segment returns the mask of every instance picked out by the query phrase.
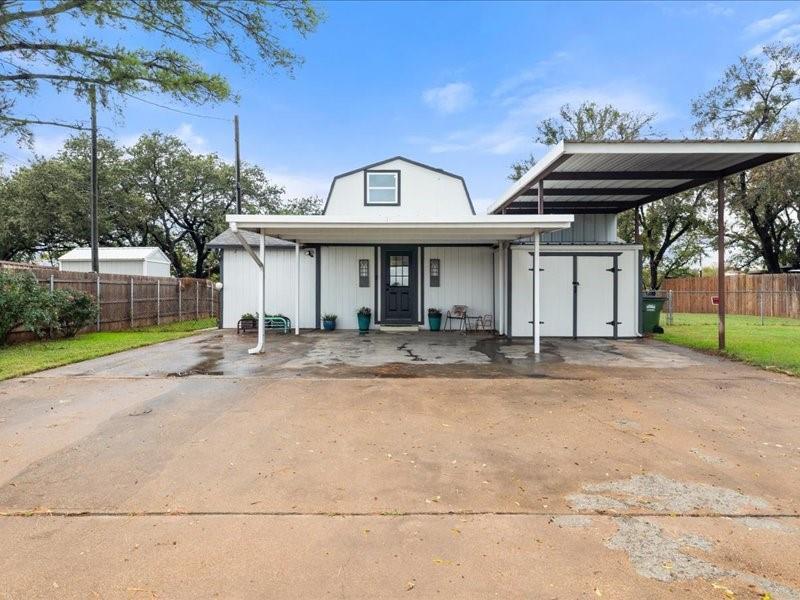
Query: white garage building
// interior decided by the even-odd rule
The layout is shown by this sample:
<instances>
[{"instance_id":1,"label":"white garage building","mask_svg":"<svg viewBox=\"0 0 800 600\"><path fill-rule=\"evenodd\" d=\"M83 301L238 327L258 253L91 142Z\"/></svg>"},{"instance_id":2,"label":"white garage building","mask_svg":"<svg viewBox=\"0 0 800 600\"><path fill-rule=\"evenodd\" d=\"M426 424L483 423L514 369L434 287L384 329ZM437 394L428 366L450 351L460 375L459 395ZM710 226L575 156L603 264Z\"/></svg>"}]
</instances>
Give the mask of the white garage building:
<instances>
[{"instance_id":1,"label":"white garage building","mask_svg":"<svg viewBox=\"0 0 800 600\"><path fill-rule=\"evenodd\" d=\"M167 256L157 247L100 247L98 251L99 269L101 273L161 277L170 277L170 268L171 264ZM59 258L60 271L92 272L91 248L84 247L70 250Z\"/></svg>"},{"instance_id":2,"label":"white garage building","mask_svg":"<svg viewBox=\"0 0 800 600\"><path fill-rule=\"evenodd\" d=\"M211 243L222 251L223 327L234 327L243 312L289 315L295 328L319 328L321 313L337 313L339 328L357 328L356 312L362 305L373 309L373 328L427 328L427 309L467 305L468 315L490 315L498 334L532 339L537 352L541 336L590 337L634 337L640 335L641 244L622 244L617 237L617 216L620 212L799 151L798 144L709 142L561 143L518 181L482 215L476 215L463 177L399 156L337 175L333 180L322 216L228 215L230 230ZM254 351L263 349L262 334Z\"/></svg>"}]
</instances>

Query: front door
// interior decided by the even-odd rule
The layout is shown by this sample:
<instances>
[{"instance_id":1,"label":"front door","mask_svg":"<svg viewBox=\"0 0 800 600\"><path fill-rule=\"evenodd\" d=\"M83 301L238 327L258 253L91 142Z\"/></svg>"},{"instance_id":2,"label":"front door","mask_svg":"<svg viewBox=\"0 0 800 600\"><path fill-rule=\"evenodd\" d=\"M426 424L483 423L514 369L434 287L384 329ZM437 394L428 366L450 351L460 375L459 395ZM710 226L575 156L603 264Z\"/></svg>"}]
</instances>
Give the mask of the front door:
<instances>
[{"instance_id":1,"label":"front door","mask_svg":"<svg viewBox=\"0 0 800 600\"><path fill-rule=\"evenodd\" d=\"M417 282L416 269L416 249L391 250L386 248L383 253L383 272L382 281L384 289L382 307L382 322L389 324L417 323L418 319L416 309Z\"/></svg>"}]
</instances>

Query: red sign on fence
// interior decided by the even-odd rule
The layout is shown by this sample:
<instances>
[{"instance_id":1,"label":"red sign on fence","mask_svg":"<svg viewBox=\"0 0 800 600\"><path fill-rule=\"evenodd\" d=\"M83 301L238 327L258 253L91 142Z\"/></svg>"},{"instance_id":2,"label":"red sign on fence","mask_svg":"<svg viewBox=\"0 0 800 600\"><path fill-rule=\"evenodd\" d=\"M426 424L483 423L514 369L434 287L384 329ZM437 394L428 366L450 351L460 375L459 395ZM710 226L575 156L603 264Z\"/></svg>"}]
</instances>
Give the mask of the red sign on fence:
<instances>
[{"instance_id":1,"label":"red sign on fence","mask_svg":"<svg viewBox=\"0 0 800 600\"><path fill-rule=\"evenodd\" d=\"M712 305L718 306L719 304L719 296L713 296L712 295L711 300Z\"/></svg>"}]
</instances>

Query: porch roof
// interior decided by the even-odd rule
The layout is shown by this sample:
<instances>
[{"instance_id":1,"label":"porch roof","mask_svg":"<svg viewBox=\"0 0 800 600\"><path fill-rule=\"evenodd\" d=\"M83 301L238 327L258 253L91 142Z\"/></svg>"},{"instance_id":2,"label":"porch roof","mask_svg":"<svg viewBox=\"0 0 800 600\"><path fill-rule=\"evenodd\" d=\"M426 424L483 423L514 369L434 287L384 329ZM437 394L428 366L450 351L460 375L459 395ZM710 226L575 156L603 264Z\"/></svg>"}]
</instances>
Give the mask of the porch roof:
<instances>
[{"instance_id":1,"label":"porch roof","mask_svg":"<svg viewBox=\"0 0 800 600\"><path fill-rule=\"evenodd\" d=\"M489 207L488 213L524 214L537 211L539 183L543 189L543 207L545 213L615 213L657 200L766 163L800 152L800 142L704 141L681 140L676 141L604 142L560 142Z\"/></svg>"},{"instance_id":2,"label":"porch roof","mask_svg":"<svg viewBox=\"0 0 800 600\"><path fill-rule=\"evenodd\" d=\"M245 230L256 231L268 236L307 244L320 243L362 244L461 243L490 243L528 238L536 231L542 232L569 228L573 220L572 215L486 215L445 218L349 217L341 217L321 215L227 215L226 219L233 231Z\"/></svg>"}]
</instances>

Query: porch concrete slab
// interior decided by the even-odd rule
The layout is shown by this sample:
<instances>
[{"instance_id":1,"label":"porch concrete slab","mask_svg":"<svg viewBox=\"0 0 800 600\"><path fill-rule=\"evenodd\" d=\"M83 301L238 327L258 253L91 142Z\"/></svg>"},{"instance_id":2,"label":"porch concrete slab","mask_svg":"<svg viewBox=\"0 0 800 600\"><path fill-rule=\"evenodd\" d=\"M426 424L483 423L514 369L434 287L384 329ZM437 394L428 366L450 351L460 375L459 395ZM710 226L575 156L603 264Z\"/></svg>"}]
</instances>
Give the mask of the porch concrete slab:
<instances>
[{"instance_id":1,"label":"porch concrete slab","mask_svg":"<svg viewBox=\"0 0 800 600\"><path fill-rule=\"evenodd\" d=\"M178 378L186 376L290 378L303 377L442 377L523 377L565 374L576 366L588 368L669 369L713 364L723 366L724 362L662 344L643 340L545 339L539 356L534 355L530 340L509 340L484 334L435 333L424 331L417 333L389 333L373 332L362 337L356 332L304 332L300 335L273 333L268 334L264 354L250 355L246 351L257 343L254 335L238 335L229 331L210 331L194 337L149 347L146 351L128 351L43 372L32 377L163 377Z\"/></svg>"},{"instance_id":2,"label":"porch concrete slab","mask_svg":"<svg viewBox=\"0 0 800 600\"><path fill-rule=\"evenodd\" d=\"M522 345L472 336L440 336L448 351L424 347L425 335L400 350L406 337L374 336L370 343L386 361L371 367L357 350L363 342L356 334L276 336L263 357L246 354L253 339L213 332L0 383L0 546L0 597L55 595L61 597L379 597L416 596L588 598L695 597L800 598L800 380L648 341L548 341L547 355L536 361ZM445 356L452 361L430 364L403 357L408 349L418 356ZM338 361L327 345L335 341L348 349Z\"/></svg>"}]
</instances>

